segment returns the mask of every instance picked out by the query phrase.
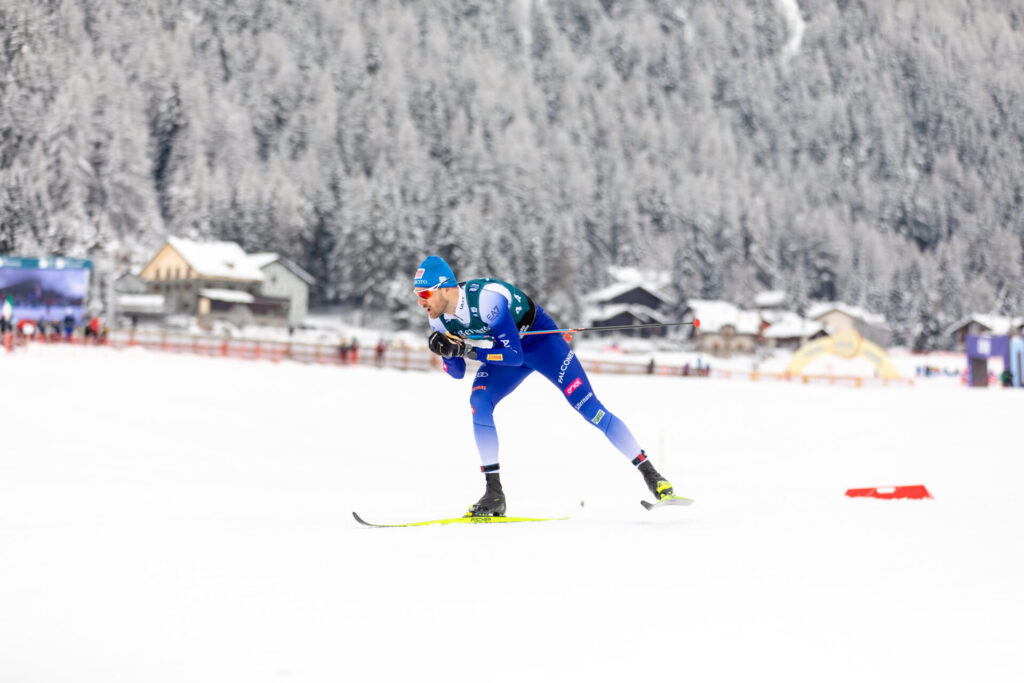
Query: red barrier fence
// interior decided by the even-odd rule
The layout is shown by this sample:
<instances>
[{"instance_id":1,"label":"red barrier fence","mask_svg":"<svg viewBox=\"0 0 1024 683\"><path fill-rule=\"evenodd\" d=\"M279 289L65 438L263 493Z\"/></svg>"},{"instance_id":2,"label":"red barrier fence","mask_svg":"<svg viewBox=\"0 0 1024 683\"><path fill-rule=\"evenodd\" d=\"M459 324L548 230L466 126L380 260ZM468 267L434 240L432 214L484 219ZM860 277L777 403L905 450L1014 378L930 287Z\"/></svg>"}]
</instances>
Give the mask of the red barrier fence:
<instances>
[{"instance_id":1,"label":"red barrier fence","mask_svg":"<svg viewBox=\"0 0 1024 683\"><path fill-rule=\"evenodd\" d=\"M194 353L200 355L279 361L283 359L301 362L340 365L371 365L407 370L441 369L441 359L424 348L388 347L379 358L373 347L361 347L356 352L336 344L222 338L167 331L143 331L120 330L109 333L108 344L120 348L136 346L149 349L180 353ZM580 360L588 372L623 374L643 374L707 376L707 371L673 366L653 366L648 362Z\"/></svg>"},{"instance_id":2,"label":"red barrier fence","mask_svg":"<svg viewBox=\"0 0 1024 683\"><path fill-rule=\"evenodd\" d=\"M424 348L389 347L380 355L370 346L355 350L336 344L270 340L240 339L157 330L114 330L101 339L49 337L46 343L106 344L118 348L134 347L178 353L189 353L211 357L227 357L251 360L290 360L298 362L337 365L367 365L407 370L441 369L441 359ZM879 378L825 375L795 375L754 371L714 370L689 366L657 365L650 361L580 359L588 373L701 377L810 384L826 384L859 388L865 386L913 386L913 380L901 378L886 380ZM25 344L24 337L14 334L13 345Z\"/></svg>"},{"instance_id":3,"label":"red barrier fence","mask_svg":"<svg viewBox=\"0 0 1024 683\"><path fill-rule=\"evenodd\" d=\"M241 339L200 335L169 331L144 331L119 330L110 332L107 343L116 348L138 347L176 353L191 353L203 356L275 361L288 360L306 363L338 365L375 365L406 369L424 370L434 367L440 368L440 360L425 349L388 348L380 359L372 347L352 348L336 344L271 340Z\"/></svg>"}]
</instances>

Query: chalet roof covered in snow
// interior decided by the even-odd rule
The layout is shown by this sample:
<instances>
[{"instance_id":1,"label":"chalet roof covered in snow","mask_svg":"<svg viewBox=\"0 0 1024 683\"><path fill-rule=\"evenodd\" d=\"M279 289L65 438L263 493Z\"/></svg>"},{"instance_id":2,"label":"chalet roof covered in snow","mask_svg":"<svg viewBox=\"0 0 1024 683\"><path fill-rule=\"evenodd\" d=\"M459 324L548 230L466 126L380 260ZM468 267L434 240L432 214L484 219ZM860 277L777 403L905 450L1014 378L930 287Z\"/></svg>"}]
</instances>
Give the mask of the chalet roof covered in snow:
<instances>
[{"instance_id":1,"label":"chalet roof covered in snow","mask_svg":"<svg viewBox=\"0 0 1024 683\"><path fill-rule=\"evenodd\" d=\"M251 262L262 271L262 269L271 264L277 262L293 273L298 277L311 286L315 283L315 278L299 266L290 260L276 253L270 252L263 252L248 255Z\"/></svg>"},{"instance_id":2,"label":"chalet roof covered in snow","mask_svg":"<svg viewBox=\"0 0 1024 683\"><path fill-rule=\"evenodd\" d=\"M261 269L274 262L279 259L279 255L272 252L261 252L263 253L248 254L248 257L254 266Z\"/></svg>"},{"instance_id":3,"label":"chalet roof covered in snow","mask_svg":"<svg viewBox=\"0 0 1024 683\"><path fill-rule=\"evenodd\" d=\"M671 283L670 275L662 271L647 271L630 267L619 267L613 266L608 268L608 272L616 282L590 293L584 298L588 302L594 304L601 304L612 300L639 287L660 301L662 305L671 305L675 304L675 298L668 289Z\"/></svg>"},{"instance_id":4,"label":"chalet roof covered in snow","mask_svg":"<svg viewBox=\"0 0 1024 683\"><path fill-rule=\"evenodd\" d=\"M598 308L590 309L587 316L592 324L599 324L614 319L625 312L646 323L667 323L671 320L664 315L646 306L631 304L613 304Z\"/></svg>"},{"instance_id":5,"label":"chalet roof covered in snow","mask_svg":"<svg viewBox=\"0 0 1024 683\"><path fill-rule=\"evenodd\" d=\"M707 334L720 333L726 326L732 326L737 334L756 335L760 331L761 317L757 312L743 310L729 302L717 300L690 300L689 304L696 318L700 320L699 332Z\"/></svg>"},{"instance_id":6,"label":"chalet roof covered in snow","mask_svg":"<svg viewBox=\"0 0 1024 683\"><path fill-rule=\"evenodd\" d=\"M263 278L263 273L253 260L242 249L236 242L201 242L175 237L169 237L168 242L188 263L193 270L200 275L208 277L261 282Z\"/></svg>"},{"instance_id":7,"label":"chalet roof covered in snow","mask_svg":"<svg viewBox=\"0 0 1024 683\"><path fill-rule=\"evenodd\" d=\"M1024 318L1020 317L1016 317L1012 318L990 314L971 314L971 315L961 319L947 328L946 333L951 334L972 323L974 323L986 329L993 334L1000 335L1007 334L1015 330L1024 324Z\"/></svg>"},{"instance_id":8,"label":"chalet roof covered in snow","mask_svg":"<svg viewBox=\"0 0 1024 683\"><path fill-rule=\"evenodd\" d=\"M607 286L593 292L586 296L586 300L593 303L599 303L611 300L619 296L637 288L641 288L667 305L674 303L672 298L658 287L643 283L635 282L619 282Z\"/></svg>"},{"instance_id":9,"label":"chalet roof covered in snow","mask_svg":"<svg viewBox=\"0 0 1024 683\"><path fill-rule=\"evenodd\" d=\"M822 323L804 318L793 312L781 312L763 333L764 338L781 339L809 338L823 331L825 327Z\"/></svg>"},{"instance_id":10,"label":"chalet roof covered in snow","mask_svg":"<svg viewBox=\"0 0 1024 683\"><path fill-rule=\"evenodd\" d=\"M860 307L851 305L841 302L819 302L811 305L806 312L806 317L813 320L818 319L833 311L839 311L853 318L864 322L873 325L885 326L887 324L884 316L870 312Z\"/></svg>"}]
</instances>

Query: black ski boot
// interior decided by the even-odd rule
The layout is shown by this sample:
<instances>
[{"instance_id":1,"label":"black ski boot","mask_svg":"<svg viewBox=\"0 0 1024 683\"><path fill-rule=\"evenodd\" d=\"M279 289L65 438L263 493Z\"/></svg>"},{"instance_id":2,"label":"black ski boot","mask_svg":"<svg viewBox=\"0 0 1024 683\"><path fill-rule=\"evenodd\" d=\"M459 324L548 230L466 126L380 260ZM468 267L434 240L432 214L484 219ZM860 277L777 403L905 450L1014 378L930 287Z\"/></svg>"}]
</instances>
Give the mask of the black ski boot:
<instances>
[{"instance_id":1,"label":"black ski boot","mask_svg":"<svg viewBox=\"0 0 1024 683\"><path fill-rule=\"evenodd\" d=\"M640 455L645 458L638 467L644 478L645 483L657 501L669 496L673 495L674 491L670 482L660 475L649 460L647 460L643 450Z\"/></svg>"},{"instance_id":2,"label":"black ski boot","mask_svg":"<svg viewBox=\"0 0 1024 683\"><path fill-rule=\"evenodd\" d=\"M466 517L504 516L506 511L506 501L498 473L485 473L486 483L486 489L484 495L474 504L469 507Z\"/></svg>"}]
</instances>

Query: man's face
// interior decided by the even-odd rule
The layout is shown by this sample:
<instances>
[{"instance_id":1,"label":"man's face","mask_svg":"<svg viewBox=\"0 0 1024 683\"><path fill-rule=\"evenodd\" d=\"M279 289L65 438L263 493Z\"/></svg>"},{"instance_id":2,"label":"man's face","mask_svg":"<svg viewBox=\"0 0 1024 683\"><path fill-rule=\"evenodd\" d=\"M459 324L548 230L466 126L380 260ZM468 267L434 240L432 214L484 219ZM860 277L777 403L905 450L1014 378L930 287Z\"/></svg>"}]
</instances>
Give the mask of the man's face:
<instances>
[{"instance_id":1,"label":"man's face","mask_svg":"<svg viewBox=\"0 0 1024 683\"><path fill-rule=\"evenodd\" d=\"M419 306L427 311L430 318L435 319L439 317L444 311L448 303L449 293L458 289L454 288L440 288L432 290L417 289L417 301ZM429 298L423 298L421 292L429 295Z\"/></svg>"}]
</instances>

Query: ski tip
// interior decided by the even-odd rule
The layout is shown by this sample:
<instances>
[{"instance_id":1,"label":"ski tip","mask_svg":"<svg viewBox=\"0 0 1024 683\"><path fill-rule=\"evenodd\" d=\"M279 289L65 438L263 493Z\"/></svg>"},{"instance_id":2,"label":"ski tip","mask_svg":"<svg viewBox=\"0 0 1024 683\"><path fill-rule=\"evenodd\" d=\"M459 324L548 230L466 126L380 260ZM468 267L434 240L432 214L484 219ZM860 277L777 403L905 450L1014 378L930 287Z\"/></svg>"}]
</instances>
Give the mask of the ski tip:
<instances>
[{"instance_id":1,"label":"ski tip","mask_svg":"<svg viewBox=\"0 0 1024 683\"><path fill-rule=\"evenodd\" d=\"M356 521L361 524L367 526L372 526L372 525L366 522L354 511L353 510L352 514L355 520Z\"/></svg>"},{"instance_id":2,"label":"ski tip","mask_svg":"<svg viewBox=\"0 0 1024 683\"><path fill-rule=\"evenodd\" d=\"M679 496L669 496L654 503L644 500L640 501L641 505L647 510L649 511L662 506L686 506L691 505L694 501L691 499Z\"/></svg>"}]
</instances>

